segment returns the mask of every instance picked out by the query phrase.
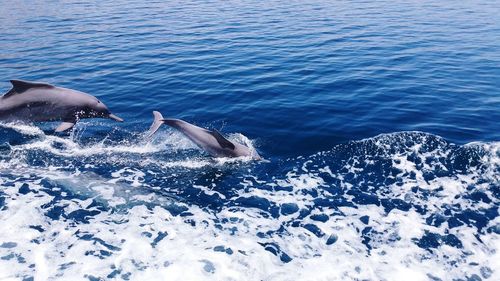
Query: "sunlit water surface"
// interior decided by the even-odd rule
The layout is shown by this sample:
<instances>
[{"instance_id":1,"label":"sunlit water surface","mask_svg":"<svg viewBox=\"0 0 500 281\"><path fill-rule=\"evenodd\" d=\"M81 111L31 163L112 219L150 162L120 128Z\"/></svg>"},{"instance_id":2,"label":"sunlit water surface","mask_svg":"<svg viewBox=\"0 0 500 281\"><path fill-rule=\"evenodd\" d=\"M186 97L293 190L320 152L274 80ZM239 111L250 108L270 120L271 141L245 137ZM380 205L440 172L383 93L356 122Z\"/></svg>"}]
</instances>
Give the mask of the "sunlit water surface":
<instances>
[{"instance_id":1,"label":"sunlit water surface","mask_svg":"<svg viewBox=\"0 0 500 281\"><path fill-rule=\"evenodd\" d=\"M355 1L64 1L4 1L0 10L0 88L5 92L10 89L9 79L39 80L91 93L127 121L119 124L108 120L83 120L70 135L52 133L57 124L0 124L0 280L464 280L500 280L500 219L498 214L500 193L500 5L495 1ZM223 132L229 138L255 148L267 160L258 162L247 159L212 159L175 130L165 127L149 142L144 135L152 120L151 110Z\"/></svg>"}]
</instances>

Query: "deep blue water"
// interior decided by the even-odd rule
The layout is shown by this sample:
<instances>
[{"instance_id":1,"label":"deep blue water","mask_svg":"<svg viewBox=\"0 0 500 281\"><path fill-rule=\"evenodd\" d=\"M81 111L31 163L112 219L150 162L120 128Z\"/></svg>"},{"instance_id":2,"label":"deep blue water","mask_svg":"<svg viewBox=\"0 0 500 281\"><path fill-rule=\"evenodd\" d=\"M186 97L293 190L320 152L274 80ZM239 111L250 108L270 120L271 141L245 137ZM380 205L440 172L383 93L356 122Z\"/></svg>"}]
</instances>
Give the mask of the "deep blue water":
<instances>
[{"instance_id":1,"label":"deep blue water","mask_svg":"<svg viewBox=\"0 0 500 281\"><path fill-rule=\"evenodd\" d=\"M0 88L6 93L10 88L9 79L43 81L93 94L127 122L119 123L102 119L81 121L70 135L54 135L55 124L0 124L0 219L4 222L0 235L0 279L63 279L198 280L202 279L229 280L452 280L499 280L500 220L498 214L500 190L500 5L495 1L318 1L113 1L105 4L98 1L4 1L0 12ZM174 130L164 127L151 143L146 142L142 135L150 126L153 110L206 127L218 129L232 139L253 146L267 161L213 160Z\"/></svg>"}]
</instances>

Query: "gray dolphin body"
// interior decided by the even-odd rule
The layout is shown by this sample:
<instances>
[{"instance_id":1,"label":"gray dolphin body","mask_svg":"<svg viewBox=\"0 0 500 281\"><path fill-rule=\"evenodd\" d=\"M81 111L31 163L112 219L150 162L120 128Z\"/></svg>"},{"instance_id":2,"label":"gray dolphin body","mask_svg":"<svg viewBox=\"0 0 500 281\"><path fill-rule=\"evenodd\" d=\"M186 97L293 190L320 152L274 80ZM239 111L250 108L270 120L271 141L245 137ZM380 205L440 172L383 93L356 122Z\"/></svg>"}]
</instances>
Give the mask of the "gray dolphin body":
<instances>
[{"instance_id":1,"label":"gray dolphin body","mask_svg":"<svg viewBox=\"0 0 500 281\"><path fill-rule=\"evenodd\" d=\"M154 120L148 133L150 138L159 128L162 124L166 124L180 131L198 146L207 152L212 156L217 158L222 157L234 157L249 156L256 160L261 160L261 158L255 150L243 145L229 140L223 137L217 130L211 131L194 125L179 119L165 119L158 111L153 111Z\"/></svg>"},{"instance_id":2,"label":"gray dolphin body","mask_svg":"<svg viewBox=\"0 0 500 281\"><path fill-rule=\"evenodd\" d=\"M94 96L75 90L59 87L44 83L23 81L19 80L11 80L13 88L0 98L0 121L22 121L29 122L52 121L63 121L57 128L55 132L61 132L72 128L79 119L86 118L109 118L121 122L124 120L112 114L106 106Z\"/></svg>"}]
</instances>

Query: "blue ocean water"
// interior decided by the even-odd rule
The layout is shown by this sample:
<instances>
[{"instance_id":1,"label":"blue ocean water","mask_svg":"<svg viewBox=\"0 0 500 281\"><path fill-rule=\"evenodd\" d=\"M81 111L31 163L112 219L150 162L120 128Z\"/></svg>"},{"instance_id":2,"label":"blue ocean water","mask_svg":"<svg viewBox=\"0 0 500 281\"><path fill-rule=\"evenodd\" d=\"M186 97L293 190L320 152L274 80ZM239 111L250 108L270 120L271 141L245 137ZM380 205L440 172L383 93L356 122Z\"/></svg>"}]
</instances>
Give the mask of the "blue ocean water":
<instances>
[{"instance_id":1,"label":"blue ocean water","mask_svg":"<svg viewBox=\"0 0 500 281\"><path fill-rule=\"evenodd\" d=\"M459 280L500 280L500 219L498 213L500 198L500 5L493 1L170 1L3 1L0 17L0 87L6 93L10 88L9 79L43 81L93 94L127 122L121 123L100 119L81 121L69 135L54 135L55 124L0 123L0 279L13 280ZM231 139L254 147L267 161L212 159L176 131L164 126L150 143L143 136L151 123L153 110L206 127L217 129Z\"/></svg>"}]
</instances>

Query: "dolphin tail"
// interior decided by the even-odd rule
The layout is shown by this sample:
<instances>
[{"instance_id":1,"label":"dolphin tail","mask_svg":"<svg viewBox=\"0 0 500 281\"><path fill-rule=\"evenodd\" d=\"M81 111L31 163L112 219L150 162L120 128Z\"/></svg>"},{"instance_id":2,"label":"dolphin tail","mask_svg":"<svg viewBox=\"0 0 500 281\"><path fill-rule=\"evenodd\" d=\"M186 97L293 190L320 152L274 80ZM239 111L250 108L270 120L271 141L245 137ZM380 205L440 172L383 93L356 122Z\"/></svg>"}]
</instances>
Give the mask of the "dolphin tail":
<instances>
[{"instance_id":1,"label":"dolphin tail","mask_svg":"<svg viewBox=\"0 0 500 281\"><path fill-rule=\"evenodd\" d=\"M153 111L154 120L147 134L147 138L151 138L154 134L159 128L163 123L163 117L161 113L157 111Z\"/></svg>"}]
</instances>

